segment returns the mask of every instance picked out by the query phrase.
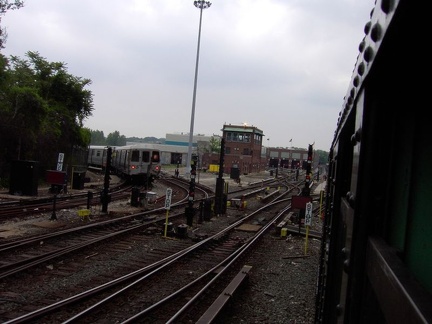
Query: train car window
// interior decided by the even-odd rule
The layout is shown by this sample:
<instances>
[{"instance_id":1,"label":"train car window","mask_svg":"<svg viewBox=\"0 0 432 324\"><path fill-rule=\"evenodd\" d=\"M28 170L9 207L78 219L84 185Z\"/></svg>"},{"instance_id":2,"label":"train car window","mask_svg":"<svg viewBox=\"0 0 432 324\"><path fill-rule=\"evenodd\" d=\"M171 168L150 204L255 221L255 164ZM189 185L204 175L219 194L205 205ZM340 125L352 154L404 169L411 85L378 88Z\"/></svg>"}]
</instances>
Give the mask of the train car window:
<instances>
[{"instance_id":1,"label":"train car window","mask_svg":"<svg viewBox=\"0 0 432 324\"><path fill-rule=\"evenodd\" d=\"M139 162L139 153L141 153L137 150L133 150L131 156L131 162Z\"/></svg>"},{"instance_id":2,"label":"train car window","mask_svg":"<svg viewBox=\"0 0 432 324\"><path fill-rule=\"evenodd\" d=\"M123 150L123 160L122 167L125 168L125 167L128 163L127 160L128 162L129 151L127 150Z\"/></svg>"},{"instance_id":3,"label":"train car window","mask_svg":"<svg viewBox=\"0 0 432 324\"><path fill-rule=\"evenodd\" d=\"M153 151L152 156L152 162L159 162L160 160L159 152L157 151Z\"/></svg>"},{"instance_id":4,"label":"train car window","mask_svg":"<svg viewBox=\"0 0 432 324\"><path fill-rule=\"evenodd\" d=\"M143 162L148 163L150 160L150 152L146 151L143 151L142 163Z\"/></svg>"}]
</instances>

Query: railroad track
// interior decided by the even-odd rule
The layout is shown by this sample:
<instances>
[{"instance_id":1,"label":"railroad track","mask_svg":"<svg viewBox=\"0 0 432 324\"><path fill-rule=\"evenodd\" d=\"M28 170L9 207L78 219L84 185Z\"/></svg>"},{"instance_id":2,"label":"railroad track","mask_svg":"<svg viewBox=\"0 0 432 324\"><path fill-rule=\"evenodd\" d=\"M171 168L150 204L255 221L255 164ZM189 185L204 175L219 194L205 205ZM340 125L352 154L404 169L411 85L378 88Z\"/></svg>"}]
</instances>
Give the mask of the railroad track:
<instances>
[{"instance_id":1,"label":"railroad track","mask_svg":"<svg viewBox=\"0 0 432 324\"><path fill-rule=\"evenodd\" d=\"M237 230L244 223L268 223L257 226L263 228L267 225L267 231L272 231L276 220L273 212L258 208L257 214L248 210L249 218L241 218L235 221L225 217L206 223L194 229L187 238L182 239L146 233L142 228L116 239L109 240L94 247L88 247L80 252L71 254L70 260L65 258L36 269L31 280L26 279L25 275L16 274L12 277L2 279L0 283L3 291L8 292L9 300L1 305L4 322L17 323L40 318L45 322L58 322L59 317L62 321L91 320L97 322L107 317L121 321L128 321L131 313L135 316L149 316L159 307L153 306L168 296L188 285L201 276L213 279L228 264L233 264L228 276L217 285L224 286L243 265L238 260L241 251L246 251L246 244L258 239L257 233ZM27 305L23 311L19 301L11 290L10 283L22 281L29 286L19 294L26 297ZM173 315L172 310L184 308L181 296L178 302L167 304L165 310L158 310L159 314L154 318L159 318L161 313ZM138 278L143 278L139 281L140 287L128 288L128 294L115 299L122 290ZM48 278L56 282L63 279L66 283L62 292L56 290L56 284L43 282ZM280 204L277 209L287 210L279 206L288 205L290 199L281 195L278 200L270 204ZM104 315L107 309L118 309L115 313ZM84 295L86 297L80 306L75 306ZM100 233L88 233L89 236L100 237ZM264 203L256 201L256 205L263 208ZM107 264L111 266L111 272L106 272ZM98 310L103 303L104 313ZM203 287L195 289L195 296ZM148 305L148 310L137 305ZM145 299L137 299L143 297L143 292L147 293ZM121 288L116 284L123 280ZM36 293L39 282L40 294ZM167 287L176 289L169 292ZM70 285L75 279L76 285ZM190 290L186 296L192 296ZM109 301L100 302L109 297ZM161 288L165 293L158 293ZM223 232L215 234L218 229ZM131 304L132 299L138 302ZM75 315L71 315L73 307ZM169 321L165 315L164 321ZM96 294L99 299L94 300Z\"/></svg>"},{"instance_id":2,"label":"railroad track","mask_svg":"<svg viewBox=\"0 0 432 324\"><path fill-rule=\"evenodd\" d=\"M101 203L100 202L101 189L94 189L86 192L82 192L71 194L54 195L29 199L12 200L3 202L0 209L0 221L4 221L16 217L24 217L57 210L71 208L79 206L94 206ZM110 188L111 201L122 200L129 197L132 186L123 184Z\"/></svg>"}]
</instances>

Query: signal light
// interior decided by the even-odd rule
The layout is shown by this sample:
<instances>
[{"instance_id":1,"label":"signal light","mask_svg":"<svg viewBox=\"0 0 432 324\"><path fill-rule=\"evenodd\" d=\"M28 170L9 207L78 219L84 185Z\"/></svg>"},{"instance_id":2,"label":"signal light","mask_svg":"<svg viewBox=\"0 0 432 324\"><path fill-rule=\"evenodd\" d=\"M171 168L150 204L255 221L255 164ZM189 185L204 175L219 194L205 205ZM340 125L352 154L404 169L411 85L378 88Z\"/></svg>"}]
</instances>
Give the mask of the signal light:
<instances>
[{"instance_id":1,"label":"signal light","mask_svg":"<svg viewBox=\"0 0 432 324\"><path fill-rule=\"evenodd\" d=\"M189 201L193 201L194 199L194 194L195 194L192 190L190 193L189 191L189 195L188 199Z\"/></svg>"},{"instance_id":2,"label":"signal light","mask_svg":"<svg viewBox=\"0 0 432 324\"><path fill-rule=\"evenodd\" d=\"M135 165L131 165L131 169L136 169L136 166Z\"/></svg>"}]
</instances>

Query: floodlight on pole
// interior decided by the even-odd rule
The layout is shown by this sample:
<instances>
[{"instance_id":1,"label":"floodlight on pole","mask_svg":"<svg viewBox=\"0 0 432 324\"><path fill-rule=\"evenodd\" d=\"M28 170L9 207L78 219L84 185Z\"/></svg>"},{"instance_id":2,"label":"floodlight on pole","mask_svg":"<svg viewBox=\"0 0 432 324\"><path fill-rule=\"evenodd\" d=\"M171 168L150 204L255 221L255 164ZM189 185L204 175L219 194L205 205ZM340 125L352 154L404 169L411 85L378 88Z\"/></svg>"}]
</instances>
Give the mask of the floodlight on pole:
<instances>
[{"instance_id":1,"label":"floodlight on pole","mask_svg":"<svg viewBox=\"0 0 432 324\"><path fill-rule=\"evenodd\" d=\"M193 93L193 98L191 116L190 129L189 136L188 151L186 169L186 174L190 174L192 155L193 138L194 124L195 113L196 95L197 85L198 69L199 61L200 41L201 35L202 15L203 9L207 9L211 6L211 2L207 1L193 1L196 8L200 9L200 15L199 26L198 39L197 50L195 70L194 86Z\"/></svg>"}]
</instances>

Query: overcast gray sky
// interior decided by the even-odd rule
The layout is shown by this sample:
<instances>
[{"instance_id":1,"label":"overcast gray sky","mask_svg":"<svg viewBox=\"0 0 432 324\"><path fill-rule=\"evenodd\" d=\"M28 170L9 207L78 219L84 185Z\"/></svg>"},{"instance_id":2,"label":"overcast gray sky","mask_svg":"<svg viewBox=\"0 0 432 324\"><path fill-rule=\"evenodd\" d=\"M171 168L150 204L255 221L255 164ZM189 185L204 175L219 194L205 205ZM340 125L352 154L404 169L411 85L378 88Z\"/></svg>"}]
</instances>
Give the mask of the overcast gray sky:
<instances>
[{"instance_id":1,"label":"overcast gray sky","mask_svg":"<svg viewBox=\"0 0 432 324\"><path fill-rule=\"evenodd\" d=\"M213 0L210 8L203 11L194 129L194 134L219 135L224 124L246 124L256 126L264 132L264 146L294 147L306 147L315 142L314 149L329 150L358 53L358 46L364 35L364 26L369 20L375 0ZM192 107L200 11L194 5L193 0L25 0L25 6L18 10L6 12L1 25L7 29L8 37L3 54L24 57L27 51L35 51L51 62L66 62L70 74L93 80L88 90L94 93L94 113L84 124L91 129L103 131L106 136L116 130L127 137L164 137L168 133L189 133Z\"/></svg>"}]
</instances>

